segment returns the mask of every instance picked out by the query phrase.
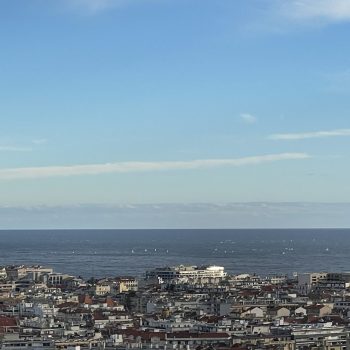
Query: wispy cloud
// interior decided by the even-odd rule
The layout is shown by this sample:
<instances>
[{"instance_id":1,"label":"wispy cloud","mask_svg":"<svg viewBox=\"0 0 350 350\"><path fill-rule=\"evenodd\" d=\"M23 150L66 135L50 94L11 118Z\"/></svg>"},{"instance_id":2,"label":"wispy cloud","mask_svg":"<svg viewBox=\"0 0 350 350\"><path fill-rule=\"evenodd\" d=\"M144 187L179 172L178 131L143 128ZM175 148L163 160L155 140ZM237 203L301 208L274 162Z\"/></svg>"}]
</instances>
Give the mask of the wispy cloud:
<instances>
[{"instance_id":1,"label":"wispy cloud","mask_svg":"<svg viewBox=\"0 0 350 350\"><path fill-rule=\"evenodd\" d=\"M286 17L297 20L310 20L337 21L341 21L350 20L350 0L278 0L277 3L279 7L281 13ZM276 0L272 2L276 5Z\"/></svg>"},{"instance_id":2,"label":"wispy cloud","mask_svg":"<svg viewBox=\"0 0 350 350\"><path fill-rule=\"evenodd\" d=\"M130 3L134 0L62 0L67 8L72 11L79 12L92 15L108 9L122 6Z\"/></svg>"},{"instance_id":3,"label":"wispy cloud","mask_svg":"<svg viewBox=\"0 0 350 350\"><path fill-rule=\"evenodd\" d=\"M32 142L34 145L42 145L47 143L48 141L48 140L44 138L39 138L41 139L33 139Z\"/></svg>"},{"instance_id":4,"label":"wispy cloud","mask_svg":"<svg viewBox=\"0 0 350 350\"><path fill-rule=\"evenodd\" d=\"M326 22L337 22L350 20L350 4L349 0L262 0L256 3L259 5L257 6L259 14L264 13L267 19L273 22L276 30L276 21L286 25L286 21L304 22L310 24L311 21ZM146 0L59 0L62 4L71 11L88 14L96 14L109 9L121 7L134 3L139 3ZM265 10L261 11L262 7Z\"/></svg>"},{"instance_id":5,"label":"wispy cloud","mask_svg":"<svg viewBox=\"0 0 350 350\"><path fill-rule=\"evenodd\" d=\"M333 137L350 136L350 129L335 129L337 130L323 131L306 132L300 133L290 133L274 134L269 136L268 138L272 140L299 140L303 139L322 138Z\"/></svg>"},{"instance_id":6,"label":"wispy cloud","mask_svg":"<svg viewBox=\"0 0 350 350\"><path fill-rule=\"evenodd\" d=\"M341 22L350 21L350 0L262 0L260 1L254 1L255 7L254 15L250 20L246 21L242 27L244 30L254 34L269 33L282 34L297 30L303 30L306 28L318 28L323 26Z\"/></svg>"},{"instance_id":7,"label":"wispy cloud","mask_svg":"<svg viewBox=\"0 0 350 350\"><path fill-rule=\"evenodd\" d=\"M28 147L10 146L0 146L0 152L28 152L32 151L32 148Z\"/></svg>"},{"instance_id":8,"label":"wispy cloud","mask_svg":"<svg viewBox=\"0 0 350 350\"><path fill-rule=\"evenodd\" d=\"M127 173L138 172L159 171L182 170L213 168L227 166L236 167L250 165L256 165L266 163L290 160L298 160L310 158L309 154L303 153L282 153L280 154L273 154L230 159L210 159L186 161L171 161L149 162L122 162L102 164L75 165L69 166L58 166L36 167L16 168L0 169L0 180L40 178L73 176L82 175L95 175L113 173Z\"/></svg>"},{"instance_id":9,"label":"wispy cloud","mask_svg":"<svg viewBox=\"0 0 350 350\"><path fill-rule=\"evenodd\" d=\"M253 115L248 113L242 113L241 115L240 113L240 118L244 123L249 124L255 124L257 122L257 118Z\"/></svg>"},{"instance_id":10,"label":"wispy cloud","mask_svg":"<svg viewBox=\"0 0 350 350\"><path fill-rule=\"evenodd\" d=\"M327 84L326 91L329 92L334 93L349 94L350 90L350 69L346 69L340 71L325 75L325 80L326 78Z\"/></svg>"}]
</instances>

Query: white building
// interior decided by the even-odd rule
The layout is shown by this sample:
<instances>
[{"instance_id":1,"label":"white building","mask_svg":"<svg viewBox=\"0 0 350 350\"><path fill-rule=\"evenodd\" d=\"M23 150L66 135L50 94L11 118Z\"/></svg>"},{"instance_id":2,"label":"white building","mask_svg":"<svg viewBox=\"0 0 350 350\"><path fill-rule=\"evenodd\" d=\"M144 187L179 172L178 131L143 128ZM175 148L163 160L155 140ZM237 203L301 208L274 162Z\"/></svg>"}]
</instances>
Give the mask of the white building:
<instances>
[{"instance_id":1,"label":"white building","mask_svg":"<svg viewBox=\"0 0 350 350\"><path fill-rule=\"evenodd\" d=\"M298 275L298 289L301 294L306 294L317 287L319 289L325 288L332 289L344 289L350 286L350 273L348 272L337 273L321 272L317 272L315 273L304 273Z\"/></svg>"},{"instance_id":2,"label":"white building","mask_svg":"<svg viewBox=\"0 0 350 350\"><path fill-rule=\"evenodd\" d=\"M318 272L316 273L303 273L298 275L298 289L301 294L306 294L310 292L312 288L316 286L321 280L323 281L327 279L328 272Z\"/></svg>"},{"instance_id":3,"label":"white building","mask_svg":"<svg viewBox=\"0 0 350 350\"><path fill-rule=\"evenodd\" d=\"M51 273L46 276L45 277L45 281L46 279L48 284L53 286L60 285L64 282L63 281L71 277L73 277L66 274L58 273Z\"/></svg>"},{"instance_id":4,"label":"white building","mask_svg":"<svg viewBox=\"0 0 350 350\"><path fill-rule=\"evenodd\" d=\"M13 280L22 279L20 278L26 277L33 281L37 282L40 281L43 275L54 273L52 268L47 268L39 265L31 266L27 266L21 265L19 266L6 266L6 272L9 279Z\"/></svg>"},{"instance_id":5,"label":"white building","mask_svg":"<svg viewBox=\"0 0 350 350\"><path fill-rule=\"evenodd\" d=\"M164 282L176 281L187 282L213 282L218 281L226 277L228 273L224 272L224 267L218 266L187 266L179 265L181 266L172 267L158 268L151 271L147 271L146 276L147 279L155 279L160 278Z\"/></svg>"},{"instance_id":6,"label":"white building","mask_svg":"<svg viewBox=\"0 0 350 350\"><path fill-rule=\"evenodd\" d=\"M5 267L0 267L0 279L6 279L7 277L7 273Z\"/></svg>"}]
</instances>

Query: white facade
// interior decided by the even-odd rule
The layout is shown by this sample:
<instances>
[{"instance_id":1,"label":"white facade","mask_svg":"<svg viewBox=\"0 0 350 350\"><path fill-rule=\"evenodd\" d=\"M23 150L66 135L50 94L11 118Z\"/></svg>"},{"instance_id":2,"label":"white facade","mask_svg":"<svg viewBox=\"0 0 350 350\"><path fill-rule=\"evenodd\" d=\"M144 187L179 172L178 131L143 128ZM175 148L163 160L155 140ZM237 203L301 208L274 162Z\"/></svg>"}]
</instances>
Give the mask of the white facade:
<instances>
[{"instance_id":1,"label":"white facade","mask_svg":"<svg viewBox=\"0 0 350 350\"><path fill-rule=\"evenodd\" d=\"M0 279L5 279L7 277L7 273L5 267L0 267Z\"/></svg>"},{"instance_id":2,"label":"white facade","mask_svg":"<svg viewBox=\"0 0 350 350\"><path fill-rule=\"evenodd\" d=\"M328 274L325 272L320 272L316 273L307 273L299 274L298 277L298 288L300 293L305 294L309 293L312 288L312 287L316 286L318 282L322 280L326 280Z\"/></svg>"},{"instance_id":3,"label":"white facade","mask_svg":"<svg viewBox=\"0 0 350 350\"><path fill-rule=\"evenodd\" d=\"M217 279L221 279L225 278L228 274L224 271L224 267L218 266L205 266L201 267L193 266L185 266L181 265L174 267L158 268L154 270L147 272L146 277L150 279L151 278L161 278L165 282L173 280L194 281L198 281L206 279L208 280Z\"/></svg>"}]
</instances>

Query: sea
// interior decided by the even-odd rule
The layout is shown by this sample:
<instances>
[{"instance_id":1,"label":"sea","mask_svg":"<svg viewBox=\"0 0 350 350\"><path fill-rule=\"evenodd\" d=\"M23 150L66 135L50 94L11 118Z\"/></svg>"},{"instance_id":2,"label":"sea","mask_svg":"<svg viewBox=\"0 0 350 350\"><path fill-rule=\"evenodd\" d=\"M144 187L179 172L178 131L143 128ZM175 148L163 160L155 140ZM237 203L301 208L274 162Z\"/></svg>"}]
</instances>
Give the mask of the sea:
<instances>
[{"instance_id":1,"label":"sea","mask_svg":"<svg viewBox=\"0 0 350 350\"><path fill-rule=\"evenodd\" d=\"M42 230L0 231L0 265L19 264L31 264L53 267L56 271L86 278L93 277L132 276L141 277L148 270L158 267L181 265L215 265L224 266L226 271L231 274L249 273L263 276L322 271L336 272L341 271L350 271L350 229L303 229L295 230L267 229L241 230L237 229L227 230L210 229L202 230L175 230L159 229L157 230Z\"/></svg>"}]
</instances>

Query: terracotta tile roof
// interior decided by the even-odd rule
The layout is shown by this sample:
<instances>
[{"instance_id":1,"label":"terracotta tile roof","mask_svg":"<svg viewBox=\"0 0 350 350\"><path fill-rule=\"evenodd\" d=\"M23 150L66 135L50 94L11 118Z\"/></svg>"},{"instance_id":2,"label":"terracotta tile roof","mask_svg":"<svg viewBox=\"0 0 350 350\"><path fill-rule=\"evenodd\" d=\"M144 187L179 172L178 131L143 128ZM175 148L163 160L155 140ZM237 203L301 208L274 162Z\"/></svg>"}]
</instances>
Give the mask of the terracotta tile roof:
<instances>
[{"instance_id":1,"label":"terracotta tile roof","mask_svg":"<svg viewBox=\"0 0 350 350\"><path fill-rule=\"evenodd\" d=\"M58 303L57 308L61 309L64 308L77 307L78 305L78 303L72 302L67 302L63 303L59 304Z\"/></svg>"},{"instance_id":2,"label":"terracotta tile roof","mask_svg":"<svg viewBox=\"0 0 350 350\"><path fill-rule=\"evenodd\" d=\"M261 286L261 291L267 292L271 292L275 290L275 287L272 285L264 285L266 286Z\"/></svg>"},{"instance_id":3,"label":"terracotta tile roof","mask_svg":"<svg viewBox=\"0 0 350 350\"><path fill-rule=\"evenodd\" d=\"M318 310L322 309L325 305L322 305L318 304L316 305L311 305L305 306L305 309L308 310Z\"/></svg>"},{"instance_id":4,"label":"terracotta tile roof","mask_svg":"<svg viewBox=\"0 0 350 350\"><path fill-rule=\"evenodd\" d=\"M79 296L79 303L84 304L92 305L90 304L92 304L92 300L90 296L87 294Z\"/></svg>"},{"instance_id":5,"label":"terracotta tile roof","mask_svg":"<svg viewBox=\"0 0 350 350\"><path fill-rule=\"evenodd\" d=\"M109 295L106 299L106 303L108 307L113 307L117 305Z\"/></svg>"},{"instance_id":6,"label":"terracotta tile roof","mask_svg":"<svg viewBox=\"0 0 350 350\"><path fill-rule=\"evenodd\" d=\"M17 322L15 318L11 317L4 316L0 316L0 328L13 327L17 327Z\"/></svg>"},{"instance_id":7,"label":"terracotta tile roof","mask_svg":"<svg viewBox=\"0 0 350 350\"><path fill-rule=\"evenodd\" d=\"M94 312L93 317L94 315L94 319L95 321L98 320L108 320L108 317L104 316L101 312Z\"/></svg>"}]
</instances>

